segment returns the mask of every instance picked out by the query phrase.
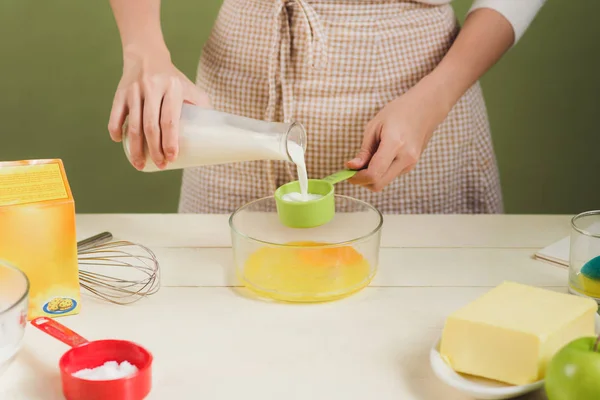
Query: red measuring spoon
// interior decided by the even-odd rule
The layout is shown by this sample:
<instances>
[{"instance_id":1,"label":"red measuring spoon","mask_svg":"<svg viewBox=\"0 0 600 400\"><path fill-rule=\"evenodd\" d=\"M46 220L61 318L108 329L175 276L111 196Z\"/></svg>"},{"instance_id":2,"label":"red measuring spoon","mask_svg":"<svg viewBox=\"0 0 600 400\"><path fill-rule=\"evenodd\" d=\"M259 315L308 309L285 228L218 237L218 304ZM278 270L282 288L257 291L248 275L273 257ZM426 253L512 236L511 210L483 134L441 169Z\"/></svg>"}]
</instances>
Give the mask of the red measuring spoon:
<instances>
[{"instance_id":1,"label":"red measuring spoon","mask_svg":"<svg viewBox=\"0 0 600 400\"><path fill-rule=\"evenodd\" d=\"M50 318L40 317L32 320L30 324L71 347L60 359L59 363L63 392L67 400L142 400L148 395L151 389L151 367L153 359L151 353L142 347L132 342L123 340L105 340L89 341L63 325ZM112 380L93 381L75 377L73 373L86 368L96 368L109 361L115 361L119 363L127 361L138 368L138 372L128 377Z\"/></svg>"}]
</instances>

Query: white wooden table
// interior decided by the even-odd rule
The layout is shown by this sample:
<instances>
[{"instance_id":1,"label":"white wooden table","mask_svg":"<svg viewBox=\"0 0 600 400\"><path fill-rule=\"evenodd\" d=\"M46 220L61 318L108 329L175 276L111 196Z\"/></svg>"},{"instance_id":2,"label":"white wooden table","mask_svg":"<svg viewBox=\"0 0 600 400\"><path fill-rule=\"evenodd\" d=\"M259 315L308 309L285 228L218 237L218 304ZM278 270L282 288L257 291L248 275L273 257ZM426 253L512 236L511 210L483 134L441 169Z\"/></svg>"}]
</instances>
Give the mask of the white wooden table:
<instances>
[{"instance_id":1,"label":"white wooden table","mask_svg":"<svg viewBox=\"0 0 600 400\"><path fill-rule=\"evenodd\" d=\"M227 216L179 215L105 215L78 215L78 235L80 239L107 230L117 238L139 242L153 249L161 262L163 287L156 295L130 306L115 306L84 296L80 315L61 318L62 322L89 339L114 338L130 339L147 347L154 355L154 386L149 400L241 399L284 400L408 400L412 399L461 400L470 399L439 382L429 367L428 351L441 331L446 315L506 279L566 292L567 274L566 269L531 259L535 251L567 235L569 231L569 216L451 216L387 216L384 225L379 271L371 286L347 299L332 303L294 306L250 300L231 278L232 257ZM0 379L0 400L45 400L62 399L57 363L66 346L28 325L24 346L17 359ZM544 399L542 392L523 399Z\"/></svg>"}]
</instances>

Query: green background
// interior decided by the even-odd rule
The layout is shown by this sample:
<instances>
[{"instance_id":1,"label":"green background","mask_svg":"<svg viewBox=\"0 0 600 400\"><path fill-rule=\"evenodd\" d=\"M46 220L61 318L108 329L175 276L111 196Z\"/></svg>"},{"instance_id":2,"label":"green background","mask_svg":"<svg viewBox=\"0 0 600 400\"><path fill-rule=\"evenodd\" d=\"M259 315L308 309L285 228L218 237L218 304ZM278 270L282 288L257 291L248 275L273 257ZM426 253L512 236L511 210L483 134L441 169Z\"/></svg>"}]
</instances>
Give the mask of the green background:
<instances>
[{"instance_id":1,"label":"green background","mask_svg":"<svg viewBox=\"0 0 600 400\"><path fill-rule=\"evenodd\" d=\"M117 29L107 1L56 1L2 0L0 4L0 161L37 158L60 158L64 160L79 212L176 212L181 172L170 171L154 174L139 173L129 166L119 145L110 140L106 128L113 95L121 73L121 49ZM600 137L597 116L600 110L600 57L598 50L600 2L588 0L576 2L549 0L519 44L508 53L482 80L490 115L495 145L499 160L507 213L572 213L600 207ZM165 35L176 65L192 79L195 75L196 65L204 42L207 38L220 4L218 0L163 1L163 23ZM458 17L462 19L471 2L455 1Z\"/></svg>"}]
</instances>

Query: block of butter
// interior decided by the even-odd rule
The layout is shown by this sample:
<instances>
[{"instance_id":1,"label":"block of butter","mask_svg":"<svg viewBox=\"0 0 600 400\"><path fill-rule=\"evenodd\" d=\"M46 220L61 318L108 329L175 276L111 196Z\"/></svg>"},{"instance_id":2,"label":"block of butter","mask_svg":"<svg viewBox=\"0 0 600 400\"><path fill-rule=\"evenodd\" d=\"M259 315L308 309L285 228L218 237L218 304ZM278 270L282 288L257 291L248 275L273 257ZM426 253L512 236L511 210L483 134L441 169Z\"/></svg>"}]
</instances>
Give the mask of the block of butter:
<instances>
[{"instance_id":1,"label":"block of butter","mask_svg":"<svg viewBox=\"0 0 600 400\"><path fill-rule=\"evenodd\" d=\"M518 385L531 383L544 378L547 363L558 350L573 339L584 336L595 336L595 316L598 306L594 300L511 282L504 282L471 303L451 314L447 319L444 327L440 345L440 353L443 359L457 372L485 378L509 384Z\"/></svg>"},{"instance_id":2,"label":"block of butter","mask_svg":"<svg viewBox=\"0 0 600 400\"><path fill-rule=\"evenodd\" d=\"M20 269L26 274L30 282L28 320L41 316L54 317L79 313L80 288L79 283L74 201L61 160L28 160L12 162L0 162L0 258Z\"/></svg>"}]
</instances>

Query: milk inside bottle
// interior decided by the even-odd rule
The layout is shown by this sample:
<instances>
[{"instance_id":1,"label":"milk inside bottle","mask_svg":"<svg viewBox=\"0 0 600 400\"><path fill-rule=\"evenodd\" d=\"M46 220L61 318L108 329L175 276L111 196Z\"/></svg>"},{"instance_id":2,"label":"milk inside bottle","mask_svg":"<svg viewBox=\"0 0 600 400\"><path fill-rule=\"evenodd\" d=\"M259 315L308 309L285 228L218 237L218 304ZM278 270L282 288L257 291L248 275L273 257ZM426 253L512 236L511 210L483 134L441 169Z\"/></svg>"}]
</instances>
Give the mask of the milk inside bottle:
<instances>
[{"instance_id":1,"label":"milk inside bottle","mask_svg":"<svg viewBox=\"0 0 600 400\"><path fill-rule=\"evenodd\" d=\"M306 147L306 133L302 125L296 122L288 123L268 122L230 114L185 103L182 108L178 138L179 142L179 153L177 159L166 166L165 170L182 169L207 165L259 160L284 160L297 164L300 152L303 161ZM160 170L154 163L150 157L146 141L144 148L146 160L143 172L155 172ZM130 161L129 142L127 132L127 120L123 128L123 144L125 153Z\"/></svg>"}]
</instances>

